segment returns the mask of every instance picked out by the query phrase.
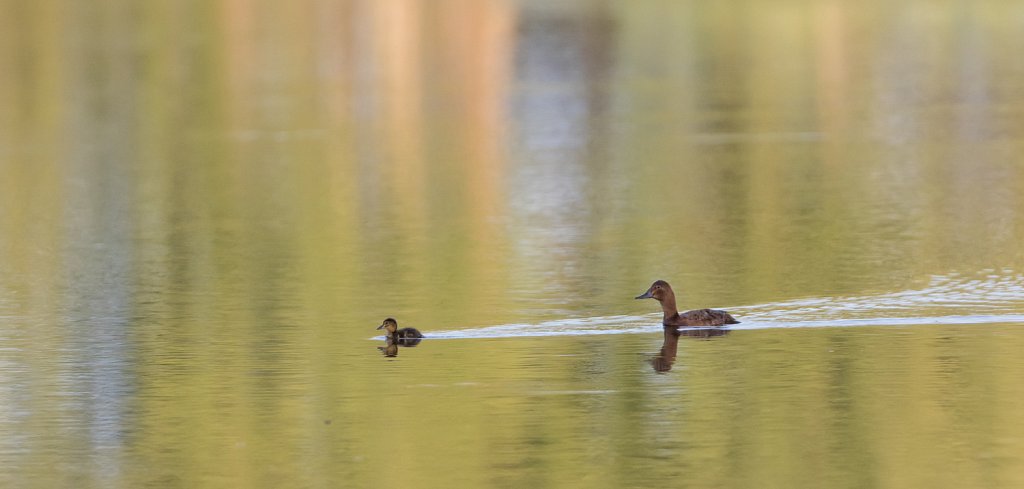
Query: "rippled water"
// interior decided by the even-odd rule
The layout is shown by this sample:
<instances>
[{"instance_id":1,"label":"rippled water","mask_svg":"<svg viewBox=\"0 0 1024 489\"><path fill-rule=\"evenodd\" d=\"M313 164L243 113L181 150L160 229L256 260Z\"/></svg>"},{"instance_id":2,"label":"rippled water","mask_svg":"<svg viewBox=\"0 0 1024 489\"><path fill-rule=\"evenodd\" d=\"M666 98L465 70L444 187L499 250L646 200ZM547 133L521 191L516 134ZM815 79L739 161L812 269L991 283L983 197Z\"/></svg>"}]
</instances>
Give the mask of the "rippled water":
<instances>
[{"instance_id":1,"label":"rippled water","mask_svg":"<svg viewBox=\"0 0 1024 489\"><path fill-rule=\"evenodd\" d=\"M0 487L1024 487L1024 213L1024 76L1019 59L1021 7L1013 3L669 2L327 1L265 3L0 2ZM723 307L743 322L726 329L663 330L656 302L633 300L657 278L673 283L681 308ZM389 349L374 327L389 316L428 335L419 344Z\"/></svg>"}]
</instances>

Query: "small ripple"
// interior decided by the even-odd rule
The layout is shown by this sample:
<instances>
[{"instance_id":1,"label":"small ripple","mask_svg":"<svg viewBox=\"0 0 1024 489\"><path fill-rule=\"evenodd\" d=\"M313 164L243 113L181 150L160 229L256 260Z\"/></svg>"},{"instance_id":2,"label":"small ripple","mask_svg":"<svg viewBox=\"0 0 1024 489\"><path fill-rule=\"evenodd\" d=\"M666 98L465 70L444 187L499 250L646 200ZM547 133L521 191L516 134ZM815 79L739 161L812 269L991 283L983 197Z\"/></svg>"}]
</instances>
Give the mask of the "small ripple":
<instances>
[{"instance_id":1,"label":"small ripple","mask_svg":"<svg viewBox=\"0 0 1024 489\"><path fill-rule=\"evenodd\" d=\"M618 390L608 389L601 389L597 390L562 390L540 391L535 391L527 393L527 395L538 396L554 396L565 395L569 396L590 395L606 395L615 394L619 392Z\"/></svg>"}]
</instances>

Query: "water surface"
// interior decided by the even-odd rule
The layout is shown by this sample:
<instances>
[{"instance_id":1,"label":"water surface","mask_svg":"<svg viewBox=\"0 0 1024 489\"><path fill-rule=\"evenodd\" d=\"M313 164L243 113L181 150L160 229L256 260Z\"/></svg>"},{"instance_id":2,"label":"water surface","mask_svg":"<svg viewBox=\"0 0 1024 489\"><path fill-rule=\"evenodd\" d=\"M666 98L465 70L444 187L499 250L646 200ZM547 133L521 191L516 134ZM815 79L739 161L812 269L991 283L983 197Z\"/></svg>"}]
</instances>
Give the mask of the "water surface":
<instances>
[{"instance_id":1,"label":"water surface","mask_svg":"<svg viewBox=\"0 0 1024 489\"><path fill-rule=\"evenodd\" d=\"M1020 7L1011 2L785 2L578 2L398 0L204 3L0 2L0 486L9 487L1018 487L1024 485L1024 387L1024 163ZM682 308L726 307L743 322L725 333L664 334L655 302L632 300L657 278L672 282ZM389 315L429 336L389 358L373 328Z\"/></svg>"}]
</instances>

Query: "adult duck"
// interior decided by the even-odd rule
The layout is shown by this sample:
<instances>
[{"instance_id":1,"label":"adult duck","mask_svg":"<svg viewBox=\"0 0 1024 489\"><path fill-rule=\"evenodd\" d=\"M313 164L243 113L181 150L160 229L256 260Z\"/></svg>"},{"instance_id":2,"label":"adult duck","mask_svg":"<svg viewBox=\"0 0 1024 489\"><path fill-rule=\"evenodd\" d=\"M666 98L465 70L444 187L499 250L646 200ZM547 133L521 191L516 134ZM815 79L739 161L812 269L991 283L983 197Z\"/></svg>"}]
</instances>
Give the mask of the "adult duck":
<instances>
[{"instance_id":1,"label":"adult duck","mask_svg":"<svg viewBox=\"0 0 1024 489\"><path fill-rule=\"evenodd\" d=\"M634 299L642 299L653 298L660 302L664 313L663 326L689 327L710 326L720 326L740 323L727 312L721 310L705 309L693 310L681 313L677 312L675 295L670 285L662 280L656 280L645 293L638 296Z\"/></svg>"},{"instance_id":2,"label":"adult duck","mask_svg":"<svg viewBox=\"0 0 1024 489\"><path fill-rule=\"evenodd\" d=\"M393 318L386 318L381 325L376 328L378 330L385 329L387 338L393 340L406 340L423 338L422 333L416 329L408 327L399 329L397 321Z\"/></svg>"}]
</instances>

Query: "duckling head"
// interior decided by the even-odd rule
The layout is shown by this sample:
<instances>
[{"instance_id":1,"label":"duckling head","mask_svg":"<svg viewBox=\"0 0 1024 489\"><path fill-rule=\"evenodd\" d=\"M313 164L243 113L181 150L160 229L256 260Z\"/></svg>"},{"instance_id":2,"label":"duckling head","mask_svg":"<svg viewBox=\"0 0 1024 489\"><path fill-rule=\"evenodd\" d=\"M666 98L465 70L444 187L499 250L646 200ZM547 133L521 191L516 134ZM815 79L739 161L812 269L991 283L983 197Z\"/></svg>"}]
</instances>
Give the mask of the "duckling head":
<instances>
[{"instance_id":1,"label":"duckling head","mask_svg":"<svg viewBox=\"0 0 1024 489\"><path fill-rule=\"evenodd\" d=\"M672 290L669 284L662 280L656 280L646 292L634 298L637 299L642 299L653 298L660 302L661 302L668 296L673 294Z\"/></svg>"},{"instance_id":2,"label":"duckling head","mask_svg":"<svg viewBox=\"0 0 1024 489\"><path fill-rule=\"evenodd\" d=\"M376 328L378 330L385 329L388 334L392 334L396 332L398 328L398 324L396 320L390 317L385 319L381 325Z\"/></svg>"}]
</instances>

